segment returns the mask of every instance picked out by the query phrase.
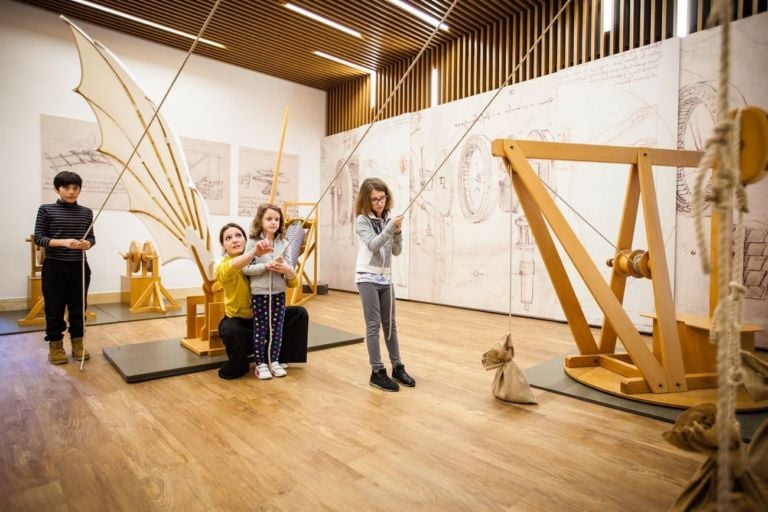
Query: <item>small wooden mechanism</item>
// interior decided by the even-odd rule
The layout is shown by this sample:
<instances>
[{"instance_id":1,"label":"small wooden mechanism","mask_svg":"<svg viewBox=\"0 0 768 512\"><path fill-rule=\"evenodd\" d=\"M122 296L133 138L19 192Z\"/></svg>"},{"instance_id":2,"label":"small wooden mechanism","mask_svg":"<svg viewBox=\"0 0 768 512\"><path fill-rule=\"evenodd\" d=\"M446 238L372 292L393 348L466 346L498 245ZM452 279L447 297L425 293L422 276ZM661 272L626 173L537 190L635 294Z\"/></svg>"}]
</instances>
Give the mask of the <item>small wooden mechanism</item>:
<instances>
[{"instance_id":1,"label":"small wooden mechanism","mask_svg":"<svg viewBox=\"0 0 768 512\"><path fill-rule=\"evenodd\" d=\"M25 239L30 245L30 274L28 277L28 296L27 300L28 312L26 316L18 320L18 324L21 326L40 325L45 323L44 305L45 305L42 293L42 280L41 275L43 262L45 258L45 249L36 245L34 241L34 235L31 235ZM93 320L96 316L94 312L86 311L86 320Z\"/></svg>"},{"instance_id":2,"label":"small wooden mechanism","mask_svg":"<svg viewBox=\"0 0 768 512\"><path fill-rule=\"evenodd\" d=\"M705 401L715 402L717 394L716 347L709 342L712 311L705 317L676 313L664 245L651 166L696 167L703 154L692 151L605 146L499 139L492 144L493 155L504 158L507 170L536 241L580 353L566 358L565 370L568 375L582 383L609 393L639 401L684 408ZM613 268L610 283L606 283L597 267L529 163L528 158L540 159L629 164L630 171L616 244L618 251L607 263ZM756 181L756 175L765 175L768 123L765 112L747 108L742 115L742 182L749 183ZM646 315L653 319L653 339L650 346L641 336L622 306L629 277L651 279L656 313ZM595 340L551 235L556 237L605 316L599 340ZM634 250L632 244L640 200L642 205L649 250ZM755 410L768 408L768 399L754 403L742 387L737 393L736 404L738 410ZM742 324L741 329L741 348L754 352L754 333L763 330L762 326ZM717 275L711 276L710 297L717 297ZM718 225L713 223L711 240L717 240ZM616 338L621 341L626 351L616 352Z\"/></svg>"},{"instance_id":3,"label":"small wooden mechanism","mask_svg":"<svg viewBox=\"0 0 768 512\"><path fill-rule=\"evenodd\" d=\"M141 247L137 241L132 241L129 246L128 252L120 254L126 262L126 270L125 275L121 276L121 302L128 305L131 313L158 312L162 313L177 310L181 307L161 283L158 255L152 243L147 240Z\"/></svg>"},{"instance_id":4,"label":"small wooden mechanism","mask_svg":"<svg viewBox=\"0 0 768 512\"><path fill-rule=\"evenodd\" d=\"M318 279L317 275L318 263L317 243L318 225L318 210L316 203L298 202L287 202L282 205L283 212L295 207L308 206L313 207L313 213L311 217L302 218L300 217L288 218L286 222L290 234L286 237L291 244L297 246L296 254L294 254L295 268L299 281L297 286L286 288L286 300L288 305L299 306L304 304L317 295ZM303 231L293 240L292 226L299 228ZM311 272L308 262L312 261Z\"/></svg>"}]
</instances>

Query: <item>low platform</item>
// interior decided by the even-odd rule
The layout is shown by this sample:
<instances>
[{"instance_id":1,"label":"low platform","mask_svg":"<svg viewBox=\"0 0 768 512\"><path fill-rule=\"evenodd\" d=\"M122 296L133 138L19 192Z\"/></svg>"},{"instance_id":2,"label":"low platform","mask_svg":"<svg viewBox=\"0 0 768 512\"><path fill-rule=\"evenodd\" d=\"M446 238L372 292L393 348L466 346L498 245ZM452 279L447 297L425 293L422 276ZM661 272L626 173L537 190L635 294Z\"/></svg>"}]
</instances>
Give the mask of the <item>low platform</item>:
<instances>
[{"instance_id":1,"label":"low platform","mask_svg":"<svg viewBox=\"0 0 768 512\"><path fill-rule=\"evenodd\" d=\"M108 324L122 322L174 317L186 315L186 307L184 303L180 309L173 311L151 313L131 313L127 305L120 303L102 304L89 305L88 310L96 315L94 319L88 319L85 326ZM45 331L44 321L34 325L20 326L17 321L26 316L27 310L0 311L0 335L15 334L29 332Z\"/></svg>"},{"instance_id":2,"label":"low platform","mask_svg":"<svg viewBox=\"0 0 768 512\"><path fill-rule=\"evenodd\" d=\"M678 408L661 406L623 398L594 389L578 382L567 375L564 370L564 364L565 354L525 370L530 386L540 389L635 414L674 423L682 410ZM743 438L747 441L751 439L760 424L768 418L768 412L745 412L737 414L737 418L741 425Z\"/></svg>"},{"instance_id":3,"label":"low platform","mask_svg":"<svg viewBox=\"0 0 768 512\"><path fill-rule=\"evenodd\" d=\"M172 339L132 344L105 348L102 353L126 382L131 383L214 369L223 365L227 359L226 355L210 356L199 356L182 346L179 339ZM361 342L365 337L309 321L308 352Z\"/></svg>"}]
</instances>

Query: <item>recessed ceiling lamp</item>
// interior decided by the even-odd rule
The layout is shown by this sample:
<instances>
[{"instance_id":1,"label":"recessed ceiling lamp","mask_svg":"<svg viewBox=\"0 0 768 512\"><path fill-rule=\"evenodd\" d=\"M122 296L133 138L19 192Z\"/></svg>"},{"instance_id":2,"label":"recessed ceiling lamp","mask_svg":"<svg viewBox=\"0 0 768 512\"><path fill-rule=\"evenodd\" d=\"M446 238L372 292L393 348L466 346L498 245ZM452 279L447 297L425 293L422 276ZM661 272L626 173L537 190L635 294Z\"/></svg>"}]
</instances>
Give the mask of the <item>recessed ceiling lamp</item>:
<instances>
[{"instance_id":1,"label":"recessed ceiling lamp","mask_svg":"<svg viewBox=\"0 0 768 512\"><path fill-rule=\"evenodd\" d=\"M376 102L376 71L364 67L347 61L343 59L330 55L320 51L314 51L313 54L357 70L367 73L370 77L370 106L375 108Z\"/></svg>"},{"instance_id":2,"label":"recessed ceiling lamp","mask_svg":"<svg viewBox=\"0 0 768 512\"><path fill-rule=\"evenodd\" d=\"M175 29L147 20L104 6L85 0L71 0L72 2L101 11L148 26L183 37L193 40L195 40L197 36ZM204 38L200 38L199 42L222 49L226 49L226 45Z\"/></svg>"},{"instance_id":3,"label":"recessed ceiling lamp","mask_svg":"<svg viewBox=\"0 0 768 512\"><path fill-rule=\"evenodd\" d=\"M359 32L342 25L331 20L300 7L290 3L284 4L286 8L314 20L355 37L362 39L362 34Z\"/></svg>"},{"instance_id":4,"label":"recessed ceiling lamp","mask_svg":"<svg viewBox=\"0 0 768 512\"><path fill-rule=\"evenodd\" d=\"M441 25L440 20L414 7L410 4L400 0L387 0L392 4L404 10L420 19L433 27L437 27L439 23L440 30L448 31L449 29L447 25L443 23Z\"/></svg>"},{"instance_id":5,"label":"recessed ceiling lamp","mask_svg":"<svg viewBox=\"0 0 768 512\"><path fill-rule=\"evenodd\" d=\"M677 16L676 25L676 33L677 37L684 37L688 35L689 6L689 0L678 0L677 5L676 18Z\"/></svg>"},{"instance_id":6,"label":"recessed ceiling lamp","mask_svg":"<svg viewBox=\"0 0 768 512\"><path fill-rule=\"evenodd\" d=\"M614 4L613 0L603 0L602 5L602 29L604 33L612 30L613 24L613 12Z\"/></svg>"}]
</instances>

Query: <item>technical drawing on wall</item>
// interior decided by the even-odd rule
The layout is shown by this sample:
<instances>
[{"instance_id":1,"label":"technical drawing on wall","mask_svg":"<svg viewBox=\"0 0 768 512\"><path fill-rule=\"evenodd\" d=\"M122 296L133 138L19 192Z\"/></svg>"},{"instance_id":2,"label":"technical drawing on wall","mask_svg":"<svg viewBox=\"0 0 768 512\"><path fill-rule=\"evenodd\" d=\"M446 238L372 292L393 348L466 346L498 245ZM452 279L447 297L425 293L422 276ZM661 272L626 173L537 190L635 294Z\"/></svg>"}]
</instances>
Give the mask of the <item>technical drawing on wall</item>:
<instances>
[{"instance_id":1,"label":"technical drawing on wall","mask_svg":"<svg viewBox=\"0 0 768 512\"><path fill-rule=\"evenodd\" d=\"M238 203L237 214L241 216L254 217L259 205L268 201L271 191L275 167L277 160L277 152L244 147L240 147L239 151L238 190ZM293 202L298 201L299 182L299 159L298 155L284 153L281 158L280 173L278 179L275 200L278 206L287 201ZM295 215L297 212L283 212L285 216Z\"/></svg>"},{"instance_id":2,"label":"technical drawing on wall","mask_svg":"<svg viewBox=\"0 0 768 512\"><path fill-rule=\"evenodd\" d=\"M230 145L223 143L209 141L185 137L180 137L181 145L186 158L188 168L198 190L205 200L210 214L219 215L229 215L230 211Z\"/></svg>"},{"instance_id":3,"label":"technical drawing on wall","mask_svg":"<svg viewBox=\"0 0 768 512\"><path fill-rule=\"evenodd\" d=\"M703 81L682 85L679 92L678 134L678 149L687 149L704 151L707 140L711 135L714 127L717 107L717 95L716 82L707 82ZM682 215L693 216L692 199L695 180L696 176L695 169L678 168L677 175L677 212ZM738 88L731 84L729 104L735 109L746 105L746 101ZM705 215L710 216L709 201L705 201ZM710 188L710 180L708 180L705 189L704 197L708 195Z\"/></svg>"},{"instance_id":4,"label":"technical drawing on wall","mask_svg":"<svg viewBox=\"0 0 768 512\"><path fill-rule=\"evenodd\" d=\"M101 137L97 123L41 114L42 192L42 202L54 202L58 197L53 187L53 178L59 171L68 170L79 173L83 180L82 194L79 200L82 204L91 208L100 208L113 186L115 187L104 208L108 210L129 210L128 196L122 183L116 183L118 171L98 149ZM181 137L182 148L196 186L206 200L211 214L229 215L229 197L230 151L228 144Z\"/></svg>"},{"instance_id":5,"label":"technical drawing on wall","mask_svg":"<svg viewBox=\"0 0 768 512\"><path fill-rule=\"evenodd\" d=\"M531 236L530 229L511 188L501 159L491 157L490 140L500 138L640 146L675 147L675 82L672 78L677 67L678 43L669 42L627 53L611 63L574 68L551 76L505 88L416 201L411 213L411 247L410 270L411 298L432 302L499 311L506 309L509 281L513 282L512 312L533 316L562 319L562 313ZM581 212L611 241L617 232L628 168L549 161L531 161L543 182L576 210ZM420 189L490 97L490 92L413 114L411 142L411 195ZM655 181L659 193L668 258L674 260L674 194L675 176L673 172L656 172ZM616 251L570 209L560 206L577 235L592 249L595 261L603 262ZM639 297L626 300L634 321L643 326L651 325L638 314L652 309L650 287L633 283ZM603 315L595 305L584 309L593 315L589 321L600 324ZM577 293L585 302L593 303L583 283ZM645 233L640 227L635 241L638 246L645 244ZM508 261L512 252L512 276ZM514 230L510 241L510 221ZM611 269L604 267L606 279Z\"/></svg>"},{"instance_id":6,"label":"technical drawing on wall","mask_svg":"<svg viewBox=\"0 0 768 512\"><path fill-rule=\"evenodd\" d=\"M582 65L553 75L505 88L433 178L429 179L493 93L482 94L405 116L409 121L410 138L398 141L382 132L375 145L387 148L403 148L410 156L409 197L424 188L409 211L408 295L411 299L504 312L511 278L514 282L512 313L562 320L563 315L544 269L501 160L490 156L490 141L496 138L512 138L636 146L675 147L676 108L679 43L673 40L614 56L604 62ZM593 248L593 259L601 262L616 253L610 241L617 233L628 168L612 166L540 161L533 163L543 181L575 209L582 212L610 242L596 235L579 217L564 207L562 211L586 246ZM332 208L338 211L325 213L325 232L335 245L334 268L324 267L323 275L334 288L351 289L351 274L340 274L338 260L354 262L354 238L344 227L349 178L335 184ZM654 174L669 260L674 261L675 225L675 173L662 171ZM360 129L327 137L323 143L324 158L323 177L328 180L360 133ZM636 293L625 301L634 321L643 326L651 326L639 313L653 310L650 285L633 282ZM591 323L602 323L602 315L583 284L575 292L592 307L584 307ZM368 157L359 152L359 161L348 166L347 175L359 171L358 182L369 175ZM641 220L634 245L642 247L646 240ZM508 275L511 250L513 275ZM611 269L603 268L607 280ZM392 168L377 161L379 168ZM510 222L514 231L510 241Z\"/></svg>"},{"instance_id":7,"label":"technical drawing on wall","mask_svg":"<svg viewBox=\"0 0 768 512\"><path fill-rule=\"evenodd\" d=\"M718 69L716 56L720 45L719 30L708 30L690 35L682 41L680 71L680 116L678 147L686 149L701 149L711 133L716 109L716 89ZM729 102L731 110L749 104L768 111L768 59L754 57L768 54L768 12L734 22L731 37L732 60L729 87ZM768 326L768 295L766 237L768 226L768 205L764 199L768 194L768 178L746 187L749 212L745 214L744 281L747 291L743 305L743 322ZM701 268L695 240L694 222L690 212L690 196L695 178L695 169L681 169L678 175L678 252L676 298L678 303L684 305L691 314L706 314L708 307L708 279L701 279ZM768 346L768 333L756 333L757 345Z\"/></svg>"},{"instance_id":8,"label":"technical drawing on wall","mask_svg":"<svg viewBox=\"0 0 768 512\"><path fill-rule=\"evenodd\" d=\"M104 202L117 179L118 173L114 167L97 149L100 143L100 132L97 123L42 114L41 119L41 182L43 202L53 202L59 197L53 187L53 178L58 172L66 170L78 173L83 179L82 194L79 199L80 203L91 208L100 208ZM106 204L104 209L128 210L128 197L122 184L118 183Z\"/></svg>"},{"instance_id":9,"label":"technical drawing on wall","mask_svg":"<svg viewBox=\"0 0 768 512\"><path fill-rule=\"evenodd\" d=\"M410 164L408 153L410 115L403 115L376 123L345 167L341 167L359 140L367 126L325 138L323 142L323 160L321 164L321 191L330 185L329 196L320 205L321 240L324 247L332 247L332 257L321 256L320 266L322 278L335 288L355 291L354 272L357 248L357 238L355 232L355 205L360 184L367 177L383 178L394 196L393 215L399 215L408 203ZM408 298L409 291L408 274L408 238L411 228L407 220L403 224L403 251L401 255L392 259L392 280L395 285L397 298ZM330 184L337 172L339 176Z\"/></svg>"}]
</instances>

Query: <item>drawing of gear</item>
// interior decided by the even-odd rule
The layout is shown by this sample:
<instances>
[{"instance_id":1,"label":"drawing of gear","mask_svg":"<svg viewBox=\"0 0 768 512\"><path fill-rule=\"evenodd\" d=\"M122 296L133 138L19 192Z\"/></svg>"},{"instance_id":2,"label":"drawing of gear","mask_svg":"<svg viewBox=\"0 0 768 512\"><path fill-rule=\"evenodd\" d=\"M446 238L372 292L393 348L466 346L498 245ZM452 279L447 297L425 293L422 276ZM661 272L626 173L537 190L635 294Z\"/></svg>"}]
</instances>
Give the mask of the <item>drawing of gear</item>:
<instances>
[{"instance_id":1,"label":"drawing of gear","mask_svg":"<svg viewBox=\"0 0 768 512\"><path fill-rule=\"evenodd\" d=\"M678 149L683 149L703 151L709 138L715 123L717 108L717 90L710 82L698 82L683 86L679 93L679 104L677 142ZM696 169L678 167L677 172L676 202L677 212L692 217L692 198L696 177ZM746 105L746 101L741 93L731 84L729 103L735 108ZM708 179L704 192L704 197L709 196L710 183ZM704 206L705 215L709 215L709 201L705 201Z\"/></svg>"},{"instance_id":2,"label":"drawing of gear","mask_svg":"<svg viewBox=\"0 0 768 512\"><path fill-rule=\"evenodd\" d=\"M463 147L459 159L458 178L457 176L459 202L464 218L473 223L479 223L487 220L493 210L495 188L493 180L493 166L491 158L489 141L484 135L473 135L468 138Z\"/></svg>"}]
</instances>

